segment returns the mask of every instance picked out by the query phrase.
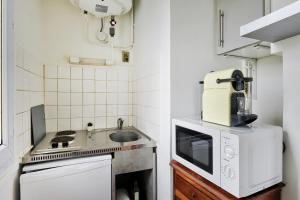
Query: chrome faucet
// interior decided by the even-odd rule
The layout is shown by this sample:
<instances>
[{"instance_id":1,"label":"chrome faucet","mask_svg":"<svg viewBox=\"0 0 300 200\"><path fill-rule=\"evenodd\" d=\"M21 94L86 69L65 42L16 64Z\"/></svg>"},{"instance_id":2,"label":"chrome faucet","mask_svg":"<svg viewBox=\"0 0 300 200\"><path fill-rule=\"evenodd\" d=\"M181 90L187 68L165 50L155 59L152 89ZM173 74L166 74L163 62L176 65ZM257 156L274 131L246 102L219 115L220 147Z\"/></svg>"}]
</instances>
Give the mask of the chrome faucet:
<instances>
[{"instance_id":1,"label":"chrome faucet","mask_svg":"<svg viewBox=\"0 0 300 200\"><path fill-rule=\"evenodd\" d=\"M117 126L119 130L122 130L123 125L124 121L122 118L119 118L117 121Z\"/></svg>"}]
</instances>

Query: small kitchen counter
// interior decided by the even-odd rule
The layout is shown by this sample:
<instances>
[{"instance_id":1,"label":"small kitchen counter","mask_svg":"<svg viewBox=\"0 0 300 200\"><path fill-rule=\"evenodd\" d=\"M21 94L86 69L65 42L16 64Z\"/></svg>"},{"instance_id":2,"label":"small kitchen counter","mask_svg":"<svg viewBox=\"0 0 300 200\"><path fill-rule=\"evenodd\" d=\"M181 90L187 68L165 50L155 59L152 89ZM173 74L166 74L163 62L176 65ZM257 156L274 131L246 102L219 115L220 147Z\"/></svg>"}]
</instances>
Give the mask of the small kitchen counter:
<instances>
[{"instance_id":1,"label":"small kitchen counter","mask_svg":"<svg viewBox=\"0 0 300 200\"><path fill-rule=\"evenodd\" d=\"M96 130L91 132L85 131L76 131L74 142L67 148L51 148L50 140L55 136L55 132L51 133L47 133L44 139L30 152L24 156L22 163L27 164L33 163L42 162L53 160L59 160L68 158L72 158L88 156L107 154L118 152L131 150L145 148L156 148L156 142L150 138L143 133L136 129L132 127L128 127L121 130L115 129ZM114 133L117 132L133 132L140 136L138 140L130 142L115 142L110 139L110 134ZM42 151L38 149L43 149Z\"/></svg>"}]
</instances>

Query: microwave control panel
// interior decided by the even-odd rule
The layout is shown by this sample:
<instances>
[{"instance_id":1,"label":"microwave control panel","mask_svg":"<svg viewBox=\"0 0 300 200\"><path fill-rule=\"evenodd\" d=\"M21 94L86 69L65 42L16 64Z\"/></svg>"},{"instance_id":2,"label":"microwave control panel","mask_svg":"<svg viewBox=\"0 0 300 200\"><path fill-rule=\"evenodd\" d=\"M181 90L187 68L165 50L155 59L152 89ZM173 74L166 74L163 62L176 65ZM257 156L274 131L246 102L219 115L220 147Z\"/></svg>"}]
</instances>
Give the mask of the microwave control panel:
<instances>
[{"instance_id":1,"label":"microwave control panel","mask_svg":"<svg viewBox=\"0 0 300 200\"><path fill-rule=\"evenodd\" d=\"M239 139L237 135L231 134L226 132L222 132L221 135L221 186L222 188L230 193L238 195L239 189Z\"/></svg>"}]
</instances>

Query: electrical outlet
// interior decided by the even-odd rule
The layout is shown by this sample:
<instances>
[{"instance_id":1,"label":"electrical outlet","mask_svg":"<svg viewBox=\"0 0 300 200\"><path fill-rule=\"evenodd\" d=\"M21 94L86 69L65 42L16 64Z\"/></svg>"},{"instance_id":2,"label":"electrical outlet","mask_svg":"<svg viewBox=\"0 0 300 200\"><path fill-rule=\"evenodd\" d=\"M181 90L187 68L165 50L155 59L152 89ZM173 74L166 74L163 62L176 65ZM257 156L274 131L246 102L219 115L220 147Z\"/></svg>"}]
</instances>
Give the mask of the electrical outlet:
<instances>
[{"instance_id":1,"label":"electrical outlet","mask_svg":"<svg viewBox=\"0 0 300 200\"><path fill-rule=\"evenodd\" d=\"M122 62L127 63L129 63L130 59L130 53L127 51L122 51Z\"/></svg>"}]
</instances>

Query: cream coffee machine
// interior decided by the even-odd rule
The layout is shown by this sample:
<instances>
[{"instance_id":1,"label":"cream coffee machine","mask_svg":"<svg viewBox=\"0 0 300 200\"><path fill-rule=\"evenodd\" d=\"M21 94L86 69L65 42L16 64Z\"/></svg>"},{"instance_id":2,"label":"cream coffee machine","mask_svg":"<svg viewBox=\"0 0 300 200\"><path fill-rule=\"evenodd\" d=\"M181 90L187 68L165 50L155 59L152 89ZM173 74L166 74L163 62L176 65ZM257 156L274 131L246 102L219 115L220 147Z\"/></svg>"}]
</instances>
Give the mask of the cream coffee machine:
<instances>
[{"instance_id":1,"label":"cream coffee machine","mask_svg":"<svg viewBox=\"0 0 300 200\"><path fill-rule=\"evenodd\" d=\"M227 70L217 71L208 73L205 77L204 81L200 83L204 84L204 87L202 105L202 117L203 121L219 124L227 126L244 126L251 123L257 119L257 115L252 114L252 83L253 79L250 77L244 77L242 70L232 69Z\"/></svg>"}]
</instances>

